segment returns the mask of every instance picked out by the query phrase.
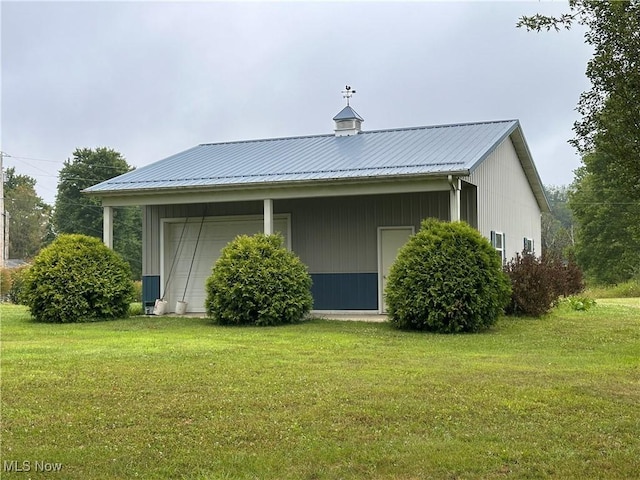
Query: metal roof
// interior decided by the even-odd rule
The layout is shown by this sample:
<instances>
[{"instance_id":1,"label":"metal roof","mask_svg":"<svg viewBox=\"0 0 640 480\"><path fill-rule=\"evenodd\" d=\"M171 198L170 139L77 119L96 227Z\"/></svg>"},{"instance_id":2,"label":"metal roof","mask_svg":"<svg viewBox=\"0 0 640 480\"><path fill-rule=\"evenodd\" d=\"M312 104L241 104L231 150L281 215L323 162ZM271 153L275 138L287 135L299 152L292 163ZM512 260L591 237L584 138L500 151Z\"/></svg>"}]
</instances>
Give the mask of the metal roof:
<instances>
[{"instance_id":1,"label":"metal roof","mask_svg":"<svg viewBox=\"0 0 640 480\"><path fill-rule=\"evenodd\" d=\"M351 107L347 105L332 119L335 121L341 120L356 119L362 121L364 121L362 117Z\"/></svg>"},{"instance_id":2,"label":"metal roof","mask_svg":"<svg viewBox=\"0 0 640 480\"><path fill-rule=\"evenodd\" d=\"M368 179L375 177L427 175L467 174L474 170L509 134L520 129L518 120L501 121L369 131L350 136L325 135L203 144L88 188L86 192L94 195L137 193L167 189L197 187L242 186L315 180ZM529 157L525 162L533 165L525 142L522 153Z\"/></svg>"}]
</instances>

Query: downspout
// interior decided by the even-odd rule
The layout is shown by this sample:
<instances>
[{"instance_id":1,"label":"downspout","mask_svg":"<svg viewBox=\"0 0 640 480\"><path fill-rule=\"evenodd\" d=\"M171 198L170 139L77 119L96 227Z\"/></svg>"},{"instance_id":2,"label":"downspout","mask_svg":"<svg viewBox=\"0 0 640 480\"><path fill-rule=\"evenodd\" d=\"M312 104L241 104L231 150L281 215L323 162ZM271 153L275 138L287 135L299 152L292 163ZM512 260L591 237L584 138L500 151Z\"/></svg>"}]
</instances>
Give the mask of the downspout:
<instances>
[{"instance_id":1,"label":"downspout","mask_svg":"<svg viewBox=\"0 0 640 480\"><path fill-rule=\"evenodd\" d=\"M459 178L452 175L448 175L447 179L450 186L450 221L452 222L461 220L460 207L460 200L461 182Z\"/></svg>"}]
</instances>

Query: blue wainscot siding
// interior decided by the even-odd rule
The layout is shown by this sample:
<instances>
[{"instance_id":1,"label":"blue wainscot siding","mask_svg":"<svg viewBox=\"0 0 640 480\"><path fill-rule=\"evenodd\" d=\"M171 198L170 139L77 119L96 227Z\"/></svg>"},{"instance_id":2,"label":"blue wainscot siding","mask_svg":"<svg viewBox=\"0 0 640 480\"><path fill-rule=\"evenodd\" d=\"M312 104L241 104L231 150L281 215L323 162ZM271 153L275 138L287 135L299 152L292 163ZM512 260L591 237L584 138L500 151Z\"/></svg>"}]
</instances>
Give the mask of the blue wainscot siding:
<instances>
[{"instance_id":1,"label":"blue wainscot siding","mask_svg":"<svg viewBox=\"0 0 640 480\"><path fill-rule=\"evenodd\" d=\"M156 299L160 298L160 275L142 275L142 302L145 313L152 313Z\"/></svg>"},{"instance_id":2,"label":"blue wainscot siding","mask_svg":"<svg viewBox=\"0 0 640 480\"><path fill-rule=\"evenodd\" d=\"M320 274L311 274L313 282L312 291L314 301L313 310L378 310L378 273L322 273Z\"/></svg>"}]
</instances>

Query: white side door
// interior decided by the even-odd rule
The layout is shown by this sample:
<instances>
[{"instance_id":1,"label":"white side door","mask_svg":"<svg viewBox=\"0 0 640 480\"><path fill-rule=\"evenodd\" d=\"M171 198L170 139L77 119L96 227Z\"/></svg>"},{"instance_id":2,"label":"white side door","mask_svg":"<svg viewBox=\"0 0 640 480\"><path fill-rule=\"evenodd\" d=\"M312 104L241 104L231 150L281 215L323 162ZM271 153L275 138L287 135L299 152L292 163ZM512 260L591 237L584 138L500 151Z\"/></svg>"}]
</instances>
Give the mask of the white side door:
<instances>
[{"instance_id":1,"label":"white side door","mask_svg":"<svg viewBox=\"0 0 640 480\"><path fill-rule=\"evenodd\" d=\"M397 256L399 249L407 242L409 238L414 232L414 226L409 226L405 227L378 227L378 251L379 299L380 313L386 313L386 303L384 297L384 293L386 286L386 282L389 271Z\"/></svg>"}]
</instances>

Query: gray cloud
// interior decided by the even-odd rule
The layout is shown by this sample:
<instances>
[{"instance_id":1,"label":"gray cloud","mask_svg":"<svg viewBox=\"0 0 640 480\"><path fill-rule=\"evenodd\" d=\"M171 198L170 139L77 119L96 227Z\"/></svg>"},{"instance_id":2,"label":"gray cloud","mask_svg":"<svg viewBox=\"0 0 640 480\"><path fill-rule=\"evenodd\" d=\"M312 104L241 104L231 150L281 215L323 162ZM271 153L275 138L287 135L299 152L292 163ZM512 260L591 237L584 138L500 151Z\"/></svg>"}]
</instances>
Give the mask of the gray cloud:
<instances>
[{"instance_id":1,"label":"gray cloud","mask_svg":"<svg viewBox=\"0 0 640 480\"><path fill-rule=\"evenodd\" d=\"M422 125L519 118L544 184L569 184L580 161L567 143L577 114L574 109L580 93L589 86L583 72L591 50L583 44L582 31L536 34L514 28L519 15L537 12L558 14L567 4L510 2L422 3L247 3L57 2L35 3L2 2L2 150L12 155L5 164L37 179L39 194L50 203L54 201L57 172L76 147L109 146L121 152L133 166L141 166L203 142L328 133L332 131L331 117L343 107L340 91L347 82L358 90L351 105L365 118L365 130Z\"/></svg>"}]
</instances>

